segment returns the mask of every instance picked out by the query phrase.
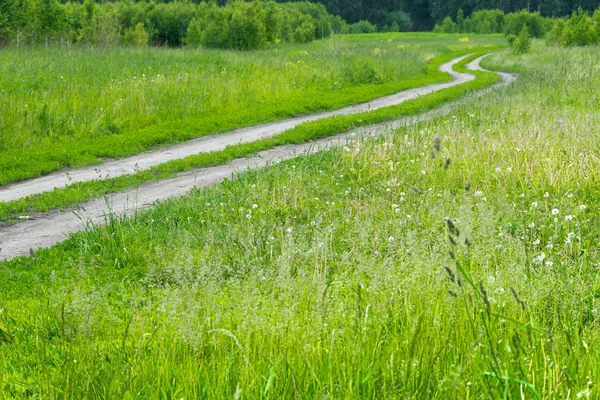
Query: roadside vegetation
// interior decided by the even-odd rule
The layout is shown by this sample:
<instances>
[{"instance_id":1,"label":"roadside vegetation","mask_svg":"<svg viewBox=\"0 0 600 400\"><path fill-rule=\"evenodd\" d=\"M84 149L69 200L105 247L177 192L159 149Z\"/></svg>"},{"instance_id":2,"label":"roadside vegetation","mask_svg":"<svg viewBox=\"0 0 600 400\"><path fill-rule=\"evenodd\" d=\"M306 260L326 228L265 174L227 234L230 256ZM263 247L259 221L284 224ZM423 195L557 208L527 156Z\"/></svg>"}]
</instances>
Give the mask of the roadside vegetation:
<instances>
[{"instance_id":1,"label":"roadside vegetation","mask_svg":"<svg viewBox=\"0 0 600 400\"><path fill-rule=\"evenodd\" d=\"M7 48L0 53L0 146L0 185L33 177L60 169L100 163L104 158L119 158L153 148L201 136L229 131L236 128L278 120L297 115L339 108L403 90L449 79L447 75L439 72L434 60L449 53L503 45L501 37L474 37L468 42L460 42L454 37L413 34L388 34L338 37L303 45L289 45L253 52L237 52L218 50L167 49Z\"/></svg>"},{"instance_id":2,"label":"roadside vegetation","mask_svg":"<svg viewBox=\"0 0 600 400\"><path fill-rule=\"evenodd\" d=\"M547 47L534 40L531 54L516 57L504 51L487 61L488 66L523 74L512 86L454 106L451 115L403 128L379 139L359 138L337 149L295 159L265 169L240 173L236 178L126 218L107 217L106 225L90 228L54 248L0 264L0 390L12 397L135 398L159 396L173 398L562 398L597 398L600 375L598 322L599 262L598 153L600 56L594 49Z\"/></svg>"},{"instance_id":3,"label":"roadside vegetation","mask_svg":"<svg viewBox=\"0 0 600 400\"><path fill-rule=\"evenodd\" d=\"M223 150L195 155L161 164L148 170L139 171L135 174L103 179L99 176L97 180L71 184L65 187L27 197L22 199L0 203L0 219L10 223L18 220L20 216L34 212L42 212L74 205L106 194L120 191L150 181L172 178L179 172L226 163L234 159L250 156L260 151L277 146L304 142L345 132L355 128L420 114L436 108L447 102L460 98L471 91L480 89L499 81L497 74L477 71L467 71L478 79L397 105L361 113L343 116L336 116L303 123L271 138L249 143L229 146ZM474 53L455 66L456 71L467 72L463 65L493 49L488 49ZM432 66L436 68L441 64L450 60L458 54L451 53L436 59Z\"/></svg>"}]
</instances>

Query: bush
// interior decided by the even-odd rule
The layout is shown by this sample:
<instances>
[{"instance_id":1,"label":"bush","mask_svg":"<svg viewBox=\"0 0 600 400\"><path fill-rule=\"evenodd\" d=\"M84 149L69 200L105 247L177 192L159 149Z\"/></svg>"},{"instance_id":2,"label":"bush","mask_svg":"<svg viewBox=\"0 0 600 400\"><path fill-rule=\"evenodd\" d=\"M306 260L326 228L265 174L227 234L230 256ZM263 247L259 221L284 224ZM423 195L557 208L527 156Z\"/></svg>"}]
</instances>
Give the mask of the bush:
<instances>
[{"instance_id":1,"label":"bush","mask_svg":"<svg viewBox=\"0 0 600 400\"><path fill-rule=\"evenodd\" d=\"M520 55L525 54L530 52L531 48L531 37L527 26L524 26L518 36L514 41L513 50L514 55Z\"/></svg>"},{"instance_id":2,"label":"bush","mask_svg":"<svg viewBox=\"0 0 600 400\"><path fill-rule=\"evenodd\" d=\"M353 24L349 25L349 33L353 34L368 33L374 33L377 31L376 26L368 21L364 20L359 21Z\"/></svg>"},{"instance_id":3,"label":"bush","mask_svg":"<svg viewBox=\"0 0 600 400\"><path fill-rule=\"evenodd\" d=\"M530 35L537 38L543 37L547 33L546 26L547 26L544 22L544 18L537 12L531 13L523 10L519 12L507 14L505 17L505 22L504 31L505 35L513 34L514 35L518 35L522 30L526 26Z\"/></svg>"},{"instance_id":4,"label":"bush","mask_svg":"<svg viewBox=\"0 0 600 400\"><path fill-rule=\"evenodd\" d=\"M450 16L446 16L448 17L445 17L441 24L435 26L433 31L439 33L453 33L458 32L458 25L452 20Z\"/></svg>"},{"instance_id":5,"label":"bush","mask_svg":"<svg viewBox=\"0 0 600 400\"><path fill-rule=\"evenodd\" d=\"M513 48L516 40L517 38L517 36L513 34L508 34L506 37L508 43L511 48Z\"/></svg>"},{"instance_id":6,"label":"bush","mask_svg":"<svg viewBox=\"0 0 600 400\"><path fill-rule=\"evenodd\" d=\"M560 38L560 44L564 46L586 46L596 44L598 43L598 33L592 19L588 13L579 8L577 11L573 12L572 16L564 25Z\"/></svg>"},{"instance_id":7,"label":"bush","mask_svg":"<svg viewBox=\"0 0 600 400\"><path fill-rule=\"evenodd\" d=\"M148 45L149 41L149 36L142 22L136 23L135 29L127 29L123 37L122 43L125 45L140 47L144 47Z\"/></svg>"},{"instance_id":8,"label":"bush","mask_svg":"<svg viewBox=\"0 0 600 400\"><path fill-rule=\"evenodd\" d=\"M184 43L188 46L193 47L198 47L202 45L202 30L201 21L195 17L190 23L186 32L186 35L184 39Z\"/></svg>"},{"instance_id":9,"label":"bush","mask_svg":"<svg viewBox=\"0 0 600 400\"><path fill-rule=\"evenodd\" d=\"M226 10L228 22L228 43L226 47L234 49L245 50L257 49L263 47L266 43L266 32L264 15L261 3L256 2L250 3L238 1L227 4Z\"/></svg>"}]
</instances>

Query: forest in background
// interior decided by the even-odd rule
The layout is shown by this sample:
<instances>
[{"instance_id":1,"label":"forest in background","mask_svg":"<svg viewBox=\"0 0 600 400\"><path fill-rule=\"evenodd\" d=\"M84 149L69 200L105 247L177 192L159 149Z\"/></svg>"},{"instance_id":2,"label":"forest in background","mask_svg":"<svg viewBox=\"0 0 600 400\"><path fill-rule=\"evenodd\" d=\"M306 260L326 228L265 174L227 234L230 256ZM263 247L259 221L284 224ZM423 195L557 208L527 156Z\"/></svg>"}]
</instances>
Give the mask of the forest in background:
<instances>
[{"instance_id":1,"label":"forest in background","mask_svg":"<svg viewBox=\"0 0 600 400\"><path fill-rule=\"evenodd\" d=\"M433 0L404 0L391 4L376 0L367 7L360 0L343 7L339 4L308 2L243 1L237 0L222 3L181 1L159 2L146 0L138 2L129 1L98 2L90 0L63 3L58 0L0 0L0 44L60 43L65 44L79 43L91 45L180 46L249 50L283 42L292 43L304 43L336 33L358 33L415 31L432 30L445 33L502 33L517 36L526 25L529 35L542 38L558 24L553 40L565 43L571 39L556 40L563 33L561 17L571 14L576 17L581 30L589 37L581 40L594 44L597 29L591 25L588 13L598 9L600 0L581 0L577 2L555 1L551 7L542 0L518 0L498 2L482 1L475 3L451 1L444 3Z\"/></svg>"}]
</instances>

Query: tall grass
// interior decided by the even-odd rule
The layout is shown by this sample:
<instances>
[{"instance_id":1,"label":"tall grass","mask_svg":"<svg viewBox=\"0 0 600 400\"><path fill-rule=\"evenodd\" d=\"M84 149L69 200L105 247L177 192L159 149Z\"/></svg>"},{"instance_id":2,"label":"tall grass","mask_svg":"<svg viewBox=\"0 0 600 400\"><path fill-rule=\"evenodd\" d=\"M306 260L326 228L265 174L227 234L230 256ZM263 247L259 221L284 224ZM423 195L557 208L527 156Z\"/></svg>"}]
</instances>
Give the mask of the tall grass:
<instances>
[{"instance_id":1,"label":"tall grass","mask_svg":"<svg viewBox=\"0 0 600 400\"><path fill-rule=\"evenodd\" d=\"M358 38L334 38L307 45L288 45L261 51L239 53L231 51L171 49L8 48L0 54L0 146L0 184L26 179L64 167L72 167L101 162L103 158L117 158L136 153L156 146L317 111L338 108L430 82L444 80L446 76L428 68L428 60L451 51L501 43L501 39L477 39L465 44L453 38L425 38L398 34Z\"/></svg>"},{"instance_id":2,"label":"tall grass","mask_svg":"<svg viewBox=\"0 0 600 400\"><path fill-rule=\"evenodd\" d=\"M0 388L7 397L232 398L594 398L598 397L598 284L598 136L600 103L581 94L600 84L599 55L588 49L548 49L534 46L534 53L517 59L506 53L489 60L491 65L522 72L522 77L511 86L455 107L450 117L434 119L378 139L360 138L338 149L296 159L258 171L248 171L224 183L160 205L130 218L109 218L105 226L91 228L54 249L36 252L35 257L0 263Z\"/></svg>"}]
</instances>

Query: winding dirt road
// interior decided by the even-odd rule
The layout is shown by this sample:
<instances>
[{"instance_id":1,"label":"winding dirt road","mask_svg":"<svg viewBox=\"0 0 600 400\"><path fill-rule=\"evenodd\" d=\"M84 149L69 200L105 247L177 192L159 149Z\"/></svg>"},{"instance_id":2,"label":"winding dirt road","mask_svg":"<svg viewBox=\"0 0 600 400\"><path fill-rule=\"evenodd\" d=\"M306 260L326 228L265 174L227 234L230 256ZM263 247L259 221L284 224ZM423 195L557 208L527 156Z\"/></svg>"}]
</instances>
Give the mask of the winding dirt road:
<instances>
[{"instance_id":1,"label":"winding dirt road","mask_svg":"<svg viewBox=\"0 0 600 400\"><path fill-rule=\"evenodd\" d=\"M452 105L465 100L457 100L430 113L361 128L351 132L297 145L283 146L261 152L253 157L235 160L226 164L183 173L172 179L149 182L138 187L84 203L75 210L55 212L0 229L0 261L28 254L40 248L50 247L66 238L71 234L85 229L89 223L102 224L106 215L129 215L140 209L150 207L154 202L184 195L191 189L209 186L222 180L241 170L261 167L305 154L314 153L323 149L345 143L355 135L368 134L375 136L387 133L399 127L447 113ZM269 137L304 122L336 115L351 114L393 105L430 93L476 79L472 74L453 72L452 67L468 56L463 56L441 66L440 70L450 73L453 78L451 82L426 86L409 90L361 104L334 111L291 119L270 124L236 130L230 133L197 139L165 149L141 154L125 159L114 161L97 166L52 174L35 179L10 185L0 188L0 201L8 201L43 192L72 183L92 180L107 176L113 177L136 172L170 160L182 158L189 155L220 150L231 144L243 143ZM498 85L507 85L515 79L517 75L497 72L502 80ZM467 65L468 70L483 70L480 66L481 57Z\"/></svg>"}]
</instances>

